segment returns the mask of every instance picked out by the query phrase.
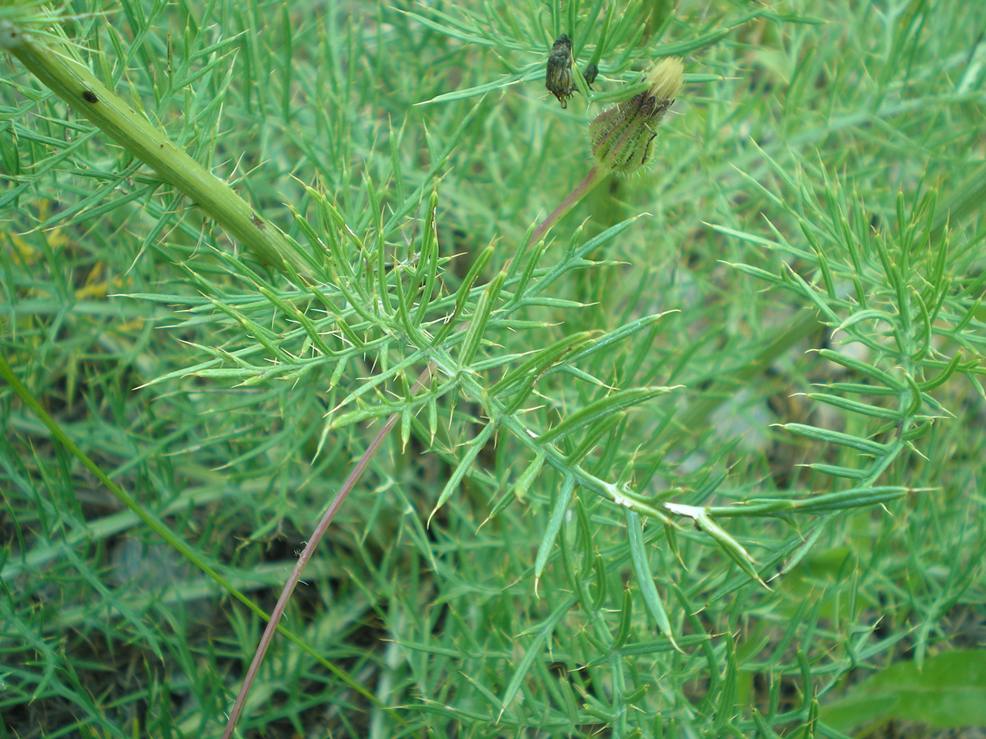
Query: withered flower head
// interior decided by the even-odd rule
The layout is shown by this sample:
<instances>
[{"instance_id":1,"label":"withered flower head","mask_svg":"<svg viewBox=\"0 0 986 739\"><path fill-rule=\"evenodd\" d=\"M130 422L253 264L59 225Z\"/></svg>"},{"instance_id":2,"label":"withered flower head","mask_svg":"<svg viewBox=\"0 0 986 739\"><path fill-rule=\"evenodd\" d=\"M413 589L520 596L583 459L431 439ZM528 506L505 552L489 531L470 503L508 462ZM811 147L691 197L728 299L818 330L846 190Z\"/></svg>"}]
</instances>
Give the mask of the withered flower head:
<instances>
[{"instance_id":1,"label":"withered flower head","mask_svg":"<svg viewBox=\"0 0 986 739\"><path fill-rule=\"evenodd\" d=\"M548 59L546 73L545 86L559 101L562 108L567 108L567 100L572 95L574 88L572 73L572 48L571 39L563 33L554 43Z\"/></svg>"},{"instance_id":2,"label":"withered flower head","mask_svg":"<svg viewBox=\"0 0 986 739\"><path fill-rule=\"evenodd\" d=\"M600 165L612 171L627 173L634 171L646 163L650 156L652 142L656 134L656 127L672 104L683 83L683 66L680 58L668 57L657 62L644 74L648 86L645 91L602 112L589 124L593 155Z\"/></svg>"},{"instance_id":3,"label":"withered flower head","mask_svg":"<svg viewBox=\"0 0 986 739\"><path fill-rule=\"evenodd\" d=\"M597 64L591 62L586 68L583 76L586 82L590 87L597 77L599 72Z\"/></svg>"}]
</instances>

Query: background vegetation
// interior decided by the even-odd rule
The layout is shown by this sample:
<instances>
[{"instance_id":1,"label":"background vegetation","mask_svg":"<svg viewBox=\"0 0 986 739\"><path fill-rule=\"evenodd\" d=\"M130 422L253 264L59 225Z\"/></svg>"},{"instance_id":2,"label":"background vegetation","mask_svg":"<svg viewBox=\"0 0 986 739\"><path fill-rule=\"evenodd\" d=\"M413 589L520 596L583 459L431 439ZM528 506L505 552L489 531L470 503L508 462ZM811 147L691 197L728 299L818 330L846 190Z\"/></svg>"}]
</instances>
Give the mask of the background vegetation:
<instances>
[{"instance_id":1,"label":"background vegetation","mask_svg":"<svg viewBox=\"0 0 986 739\"><path fill-rule=\"evenodd\" d=\"M321 512L387 415L400 419L311 563L285 617L297 640L275 639L239 725L243 735L397 735L922 736L986 724L984 323L986 5L955 2L517 2L193 2L76 0L57 22L96 75L291 237L296 271L262 264L130 152L112 141L5 53L0 98L0 347L10 370L1 392L0 733L4 736L210 736L220 732L264 623L231 594L234 587L268 611ZM587 121L632 86L655 57L684 56L687 84L657 137L652 167L598 188L539 246L525 248L526 235L590 169ZM598 60L600 78L561 108L542 86L547 53L559 33L571 35L578 69ZM5 2L0 21L22 22L25 5ZM412 392L413 380L431 362L429 387Z\"/></svg>"}]
</instances>

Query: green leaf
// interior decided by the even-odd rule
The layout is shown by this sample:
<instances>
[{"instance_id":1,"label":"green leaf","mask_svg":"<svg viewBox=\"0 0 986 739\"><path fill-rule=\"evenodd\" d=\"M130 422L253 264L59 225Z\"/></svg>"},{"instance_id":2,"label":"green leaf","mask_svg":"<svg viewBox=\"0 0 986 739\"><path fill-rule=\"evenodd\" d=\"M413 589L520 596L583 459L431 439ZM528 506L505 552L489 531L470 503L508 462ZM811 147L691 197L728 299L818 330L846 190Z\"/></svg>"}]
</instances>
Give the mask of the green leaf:
<instances>
[{"instance_id":1,"label":"green leaf","mask_svg":"<svg viewBox=\"0 0 986 739\"><path fill-rule=\"evenodd\" d=\"M797 423L789 423L776 425L795 434L827 443L843 446L878 456L884 455L887 451L887 445L852 435L844 433Z\"/></svg>"},{"instance_id":2,"label":"green leaf","mask_svg":"<svg viewBox=\"0 0 986 739\"><path fill-rule=\"evenodd\" d=\"M537 592L538 585L549 557L550 553L561 527L574 490L574 479L568 476L563 482L554 502L547 526L536 555L534 571L535 585L535 592Z\"/></svg>"},{"instance_id":3,"label":"green leaf","mask_svg":"<svg viewBox=\"0 0 986 739\"><path fill-rule=\"evenodd\" d=\"M904 384L888 373L872 365L850 357L830 349L819 349L818 355L837 364L865 375L893 390L901 392L904 388Z\"/></svg>"},{"instance_id":4,"label":"green leaf","mask_svg":"<svg viewBox=\"0 0 986 739\"><path fill-rule=\"evenodd\" d=\"M934 729L986 726L986 650L958 650L940 654L927 660L922 671L914 662L898 662L851 687L845 696L822 706L821 719L825 724L841 731L857 734L864 728L871 730L891 720L918 722Z\"/></svg>"},{"instance_id":5,"label":"green leaf","mask_svg":"<svg viewBox=\"0 0 986 739\"><path fill-rule=\"evenodd\" d=\"M443 102L448 102L486 94L495 90L502 89L520 83L540 78L544 76L544 68L541 62L523 69L516 73L503 76L492 81L461 90L447 92L416 104L420 106Z\"/></svg>"},{"instance_id":6,"label":"green leaf","mask_svg":"<svg viewBox=\"0 0 986 739\"><path fill-rule=\"evenodd\" d=\"M493 255L494 248L491 244L483 250L475 259L463 279L456 293L456 300L452 314L446 320L444 324L433 339L433 345L438 346L453 328L458 317L461 313L468 298L470 290L482 271Z\"/></svg>"},{"instance_id":7,"label":"green leaf","mask_svg":"<svg viewBox=\"0 0 986 739\"><path fill-rule=\"evenodd\" d=\"M678 650L667 614L659 595L651 573L647 555L644 545L642 529L639 516L636 512L628 510L626 516L629 543L632 564L636 578L640 587L645 606L663 634L667 636L673 646Z\"/></svg>"},{"instance_id":8,"label":"green leaf","mask_svg":"<svg viewBox=\"0 0 986 739\"><path fill-rule=\"evenodd\" d=\"M573 333L559 341L535 353L528 357L514 368L504 374L502 378L489 389L490 396L495 396L511 388L517 384L523 382L523 391L514 399L513 404L518 406L526 397L530 390L546 370L560 361L569 353L585 345L594 336L591 331Z\"/></svg>"},{"instance_id":9,"label":"green leaf","mask_svg":"<svg viewBox=\"0 0 986 739\"><path fill-rule=\"evenodd\" d=\"M565 600L550 614L548 618L537 627L534 638L529 645L510 681L501 701L501 709L498 717L498 721L516 696L522 683L535 660L542 655L542 647L560 620L576 602L577 599L573 596Z\"/></svg>"},{"instance_id":10,"label":"green leaf","mask_svg":"<svg viewBox=\"0 0 986 739\"><path fill-rule=\"evenodd\" d=\"M460 356L460 362L462 366L468 366L472 361L479 347L485 332L487 323L506 276L505 272L500 272L487 286L481 295L462 345Z\"/></svg>"},{"instance_id":11,"label":"green leaf","mask_svg":"<svg viewBox=\"0 0 986 739\"><path fill-rule=\"evenodd\" d=\"M595 340L591 345L578 351L568 359L573 363L579 361L591 355L608 348L642 330L649 327L670 315L680 313L680 311L676 309L644 316L619 327Z\"/></svg>"},{"instance_id":12,"label":"green leaf","mask_svg":"<svg viewBox=\"0 0 986 739\"><path fill-rule=\"evenodd\" d=\"M851 412L870 417L895 421L901 418L901 412L895 409L885 408L844 398L827 393L808 393L804 396L815 401Z\"/></svg>"},{"instance_id":13,"label":"green leaf","mask_svg":"<svg viewBox=\"0 0 986 739\"><path fill-rule=\"evenodd\" d=\"M598 400L588 404L568 416L560 423L540 436L540 441L546 443L592 423L600 419L604 419L625 408L637 405L657 396L670 392L677 388L673 387L656 386L658 387L634 388L618 391Z\"/></svg>"},{"instance_id":14,"label":"green leaf","mask_svg":"<svg viewBox=\"0 0 986 739\"><path fill-rule=\"evenodd\" d=\"M459 463L443 489L433 509L428 518L428 526L436 513L448 500L456 490L472 464L493 433L496 427L495 423L488 423L469 444L462 455Z\"/></svg>"}]
</instances>

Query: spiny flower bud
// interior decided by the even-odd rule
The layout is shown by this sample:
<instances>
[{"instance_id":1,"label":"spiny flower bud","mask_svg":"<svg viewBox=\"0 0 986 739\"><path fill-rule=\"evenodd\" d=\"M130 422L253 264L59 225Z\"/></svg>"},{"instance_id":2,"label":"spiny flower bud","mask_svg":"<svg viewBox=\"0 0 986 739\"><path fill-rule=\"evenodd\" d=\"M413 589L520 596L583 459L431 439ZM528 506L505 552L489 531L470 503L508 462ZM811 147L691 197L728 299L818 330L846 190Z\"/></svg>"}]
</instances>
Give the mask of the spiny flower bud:
<instances>
[{"instance_id":1,"label":"spiny flower bud","mask_svg":"<svg viewBox=\"0 0 986 739\"><path fill-rule=\"evenodd\" d=\"M670 57L657 62L646 72L645 79L648 86L645 91L602 112L589 124L593 155L601 166L613 171L628 173L634 171L646 163L650 156L652 142L656 134L656 127L672 104L683 83L683 66L680 58Z\"/></svg>"},{"instance_id":2,"label":"spiny flower bud","mask_svg":"<svg viewBox=\"0 0 986 739\"><path fill-rule=\"evenodd\" d=\"M545 86L559 101L562 108L567 108L567 100L573 93L574 88L572 74L572 44L568 35L562 34L554 43L548 59L546 71Z\"/></svg>"}]
</instances>

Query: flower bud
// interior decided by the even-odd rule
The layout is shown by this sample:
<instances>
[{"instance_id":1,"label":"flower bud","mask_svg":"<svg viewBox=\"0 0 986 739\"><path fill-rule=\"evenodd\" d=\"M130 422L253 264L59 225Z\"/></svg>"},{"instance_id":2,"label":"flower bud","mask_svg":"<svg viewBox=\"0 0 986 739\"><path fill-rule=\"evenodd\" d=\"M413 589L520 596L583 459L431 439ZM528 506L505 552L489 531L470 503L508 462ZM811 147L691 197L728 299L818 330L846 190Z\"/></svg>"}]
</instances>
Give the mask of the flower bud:
<instances>
[{"instance_id":1,"label":"flower bud","mask_svg":"<svg viewBox=\"0 0 986 739\"><path fill-rule=\"evenodd\" d=\"M646 72L645 79L648 86L645 91L602 112L589 124L593 155L602 167L624 173L633 172L647 162L650 156L652 142L656 134L656 127L672 104L683 83L683 66L680 58L668 57L657 62Z\"/></svg>"},{"instance_id":2,"label":"flower bud","mask_svg":"<svg viewBox=\"0 0 986 739\"><path fill-rule=\"evenodd\" d=\"M573 94L574 86L572 75L572 46L570 38L563 33L554 43L548 59L546 72L545 85L548 90L557 97L562 108L567 108L567 100Z\"/></svg>"}]
</instances>

